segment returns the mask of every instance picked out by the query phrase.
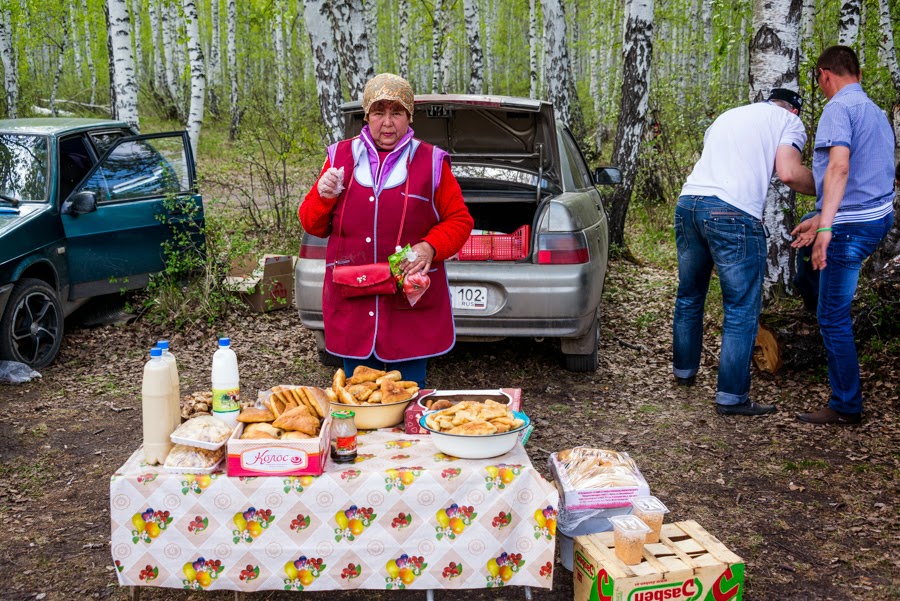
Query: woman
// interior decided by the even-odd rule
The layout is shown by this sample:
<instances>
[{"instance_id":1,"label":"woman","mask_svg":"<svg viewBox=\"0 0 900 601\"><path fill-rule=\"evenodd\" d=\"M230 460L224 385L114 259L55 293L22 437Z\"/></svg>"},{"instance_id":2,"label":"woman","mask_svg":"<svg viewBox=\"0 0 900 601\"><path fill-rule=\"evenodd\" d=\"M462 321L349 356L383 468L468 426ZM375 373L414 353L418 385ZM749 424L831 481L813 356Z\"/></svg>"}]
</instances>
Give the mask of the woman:
<instances>
[{"instance_id":1,"label":"woman","mask_svg":"<svg viewBox=\"0 0 900 601\"><path fill-rule=\"evenodd\" d=\"M444 261L458 252L466 241L474 223L464 203L459 185L452 173L447 152L414 138L411 126L415 95L409 83L399 76L383 72L365 85L362 102L366 124L358 137L329 146L325 163L318 179L298 209L299 218L306 232L319 237L329 236L323 292L323 312L326 346L330 353L343 358L345 373L351 374L357 365L400 371L405 380L414 380L424 389L428 358L450 352L456 338ZM386 261L398 242L401 247L410 244L417 258L400 263L404 277L419 272L430 275L431 285L413 308L402 294L362 296L345 298L332 279L335 265L366 265Z\"/></svg>"}]
</instances>

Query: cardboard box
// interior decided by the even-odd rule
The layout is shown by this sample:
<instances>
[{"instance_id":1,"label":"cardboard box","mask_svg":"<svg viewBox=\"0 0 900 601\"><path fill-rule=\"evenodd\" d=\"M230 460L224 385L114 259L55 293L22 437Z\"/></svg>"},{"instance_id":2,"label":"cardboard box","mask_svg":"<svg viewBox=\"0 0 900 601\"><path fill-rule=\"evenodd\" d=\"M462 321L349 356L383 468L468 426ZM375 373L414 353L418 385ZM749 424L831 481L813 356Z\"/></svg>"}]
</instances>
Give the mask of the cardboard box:
<instances>
[{"instance_id":1,"label":"cardboard box","mask_svg":"<svg viewBox=\"0 0 900 601\"><path fill-rule=\"evenodd\" d=\"M555 452L549 456L548 462L553 479L560 493L560 504L568 511L580 511L594 509L603 509L630 506L630 499L635 496L650 496L650 487L636 466L634 471L637 481L637 486L594 489L576 489L572 486L565 470L561 466Z\"/></svg>"},{"instance_id":2,"label":"cardboard box","mask_svg":"<svg viewBox=\"0 0 900 601\"><path fill-rule=\"evenodd\" d=\"M745 564L742 559L693 521L663 524L660 543L645 544L641 563L627 566L615 556L613 533L609 532L576 537L574 551L574 601L713 601L718 600L741 601L743 597Z\"/></svg>"},{"instance_id":3,"label":"cardboard box","mask_svg":"<svg viewBox=\"0 0 900 601\"><path fill-rule=\"evenodd\" d=\"M288 255L265 255L260 259L246 257L237 261L233 264L229 275L226 279L226 284L239 295L253 311L261 313L292 306L294 301L294 271L295 257Z\"/></svg>"},{"instance_id":4,"label":"cardboard box","mask_svg":"<svg viewBox=\"0 0 900 601\"><path fill-rule=\"evenodd\" d=\"M428 390L420 391L418 399L407 407L404 420L406 434L421 434L428 435L429 431L419 427L419 417L428 410L423 404L429 399L437 400L443 398L453 401L471 400L480 401L490 399L500 402L505 400L510 410L515 411L521 411L522 403L521 389L508 389L474 390Z\"/></svg>"},{"instance_id":5,"label":"cardboard box","mask_svg":"<svg viewBox=\"0 0 900 601\"><path fill-rule=\"evenodd\" d=\"M330 450L330 431L332 420L330 413L323 421L318 438L287 441L260 439L240 440L245 425L241 422L227 441L227 472L229 477L244 476L287 476L322 475Z\"/></svg>"}]
</instances>

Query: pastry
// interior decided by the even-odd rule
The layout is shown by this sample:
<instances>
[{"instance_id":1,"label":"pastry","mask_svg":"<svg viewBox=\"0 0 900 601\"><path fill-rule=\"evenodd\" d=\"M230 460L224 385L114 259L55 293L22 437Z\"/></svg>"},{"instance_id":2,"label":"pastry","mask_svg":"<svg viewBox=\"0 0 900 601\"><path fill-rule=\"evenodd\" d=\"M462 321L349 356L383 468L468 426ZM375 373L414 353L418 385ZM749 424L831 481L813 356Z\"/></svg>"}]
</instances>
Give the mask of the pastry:
<instances>
[{"instance_id":1,"label":"pastry","mask_svg":"<svg viewBox=\"0 0 900 601\"><path fill-rule=\"evenodd\" d=\"M241 411L237 418L239 422L247 423L266 422L271 422L275 420L275 416L269 409L265 408L250 407Z\"/></svg>"},{"instance_id":2,"label":"pastry","mask_svg":"<svg viewBox=\"0 0 900 601\"><path fill-rule=\"evenodd\" d=\"M233 429L221 420L215 417L207 415L202 415L193 418L183 423L173 432L171 436L184 439L207 443L220 443L226 440L231 434Z\"/></svg>"},{"instance_id":3,"label":"pastry","mask_svg":"<svg viewBox=\"0 0 900 601\"><path fill-rule=\"evenodd\" d=\"M285 413L273 422L273 426L286 430L301 431L314 437L318 432L319 426L319 421L317 417L310 416L305 408L299 407Z\"/></svg>"},{"instance_id":4,"label":"pastry","mask_svg":"<svg viewBox=\"0 0 900 601\"><path fill-rule=\"evenodd\" d=\"M359 365L354 370L352 377L348 378L345 385L353 385L371 381L374 382L379 378L385 375L388 372L371 368L363 365Z\"/></svg>"},{"instance_id":5,"label":"pastry","mask_svg":"<svg viewBox=\"0 0 900 601\"><path fill-rule=\"evenodd\" d=\"M497 428L487 421L481 420L476 421L469 421L463 424L450 429L447 433L471 436L491 435L497 433Z\"/></svg>"},{"instance_id":6,"label":"pastry","mask_svg":"<svg viewBox=\"0 0 900 601\"><path fill-rule=\"evenodd\" d=\"M240 439L257 439L264 438L279 439L283 432L283 430L275 427L271 424L265 423L253 423L245 426L245 427Z\"/></svg>"},{"instance_id":7,"label":"pastry","mask_svg":"<svg viewBox=\"0 0 900 601\"><path fill-rule=\"evenodd\" d=\"M281 436L281 440L306 440L310 439L314 437L300 431L288 431Z\"/></svg>"}]
</instances>

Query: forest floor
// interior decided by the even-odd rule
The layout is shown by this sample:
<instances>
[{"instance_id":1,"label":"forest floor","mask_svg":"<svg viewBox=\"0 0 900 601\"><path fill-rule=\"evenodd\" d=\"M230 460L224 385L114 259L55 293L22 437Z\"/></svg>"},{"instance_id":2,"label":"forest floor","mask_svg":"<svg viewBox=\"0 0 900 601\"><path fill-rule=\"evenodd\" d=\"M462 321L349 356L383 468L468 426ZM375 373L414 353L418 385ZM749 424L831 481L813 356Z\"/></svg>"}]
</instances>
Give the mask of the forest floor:
<instances>
[{"instance_id":1,"label":"forest floor","mask_svg":"<svg viewBox=\"0 0 900 601\"><path fill-rule=\"evenodd\" d=\"M765 317L784 343L785 366L776 377L753 373L752 398L778 405L778 414L755 418L723 418L714 413L715 369L719 343L717 323L708 319L702 370L693 388L675 387L670 372L672 309L676 284L674 274L614 261L608 278L603 308L600 370L592 374L568 373L559 366L558 346L551 341L510 340L493 344L460 344L450 355L432 361L428 384L442 388L521 387L525 409L537 426L527 448L534 464L546 474L546 452L581 444L630 452L656 494L671 510L667 521L694 519L746 561L746 600L804 599L900 599L900 546L897 532L900 477L897 352L862 349L866 412L863 424L855 428L813 427L796 422L794 413L819 408L828 395L824 353L812 315L787 307ZM139 386L145 349L160 337L168 336L179 359L183 394L207 388L213 343L218 333L232 335L241 361L242 385L247 391L282 383L327 385L333 371L318 364L312 336L300 326L295 310L283 310L263 315L243 313L215 326L172 335L141 321L130 325L69 329L58 362L43 370L41 380L0 388L0 600L128 599L128 592L117 585L109 547L109 477L141 441ZM436 593L439 600L523 599L521 588ZM534 599L560 601L573 598L572 574L556 563L553 591L534 590ZM424 599L424 592L308 593L318 599ZM145 589L142 599L231 599L231 593ZM250 599L288 599L286 592L248 594Z\"/></svg>"}]
</instances>

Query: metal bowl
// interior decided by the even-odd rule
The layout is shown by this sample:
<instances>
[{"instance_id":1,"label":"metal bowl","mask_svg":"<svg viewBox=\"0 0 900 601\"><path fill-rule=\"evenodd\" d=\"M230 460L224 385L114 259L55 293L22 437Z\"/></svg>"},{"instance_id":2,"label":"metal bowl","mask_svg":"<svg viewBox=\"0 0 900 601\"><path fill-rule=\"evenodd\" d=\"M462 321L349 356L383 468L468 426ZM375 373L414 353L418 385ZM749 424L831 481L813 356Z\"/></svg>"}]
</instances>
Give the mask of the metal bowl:
<instances>
[{"instance_id":1,"label":"metal bowl","mask_svg":"<svg viewBox=\"0 0 900 601\"><path fill-rule=\"evenodd\" d=\"M465 459L485 459L500 456L512 450L519 438L520 433L530 426L530 419L524 412L512 412L515 418L522 419L525 423L518 428L507 432L489 435L462 435L436 431L427 426L425 422L426 416L435 412L427 412L418 419L420 427L428 431L435 446L444 454Z\"/></svg>"},{"instance_id":2,"label":"metal bowl","mask_svg":"<svg viewBox=\"0 0 900 601\"><path fill-rule=\"evenodd\" d=\"M357 405L351 405L331 402L331 409L350 410L355 413L354 422L358 430L373 430L395 426L403 422L406 407L417 397L415 393L408 400L387 404Z\"/></svg>"},{"instance_id":3,"label":"metal bowl","mask_svg":"<svg viewBox=\"0 0 900 601\"><path fill-rule=\"evenodd\" d=\"M418 405L427 410L427 400L431 399L435 401L442 399L448 400L453 404L464 401L483 402L488 399L499 403L508 405L512 400L509 394L501 390L495 389L491 390L436 390L421 396L417 401Z\"/></svg>"}]
</instances>

